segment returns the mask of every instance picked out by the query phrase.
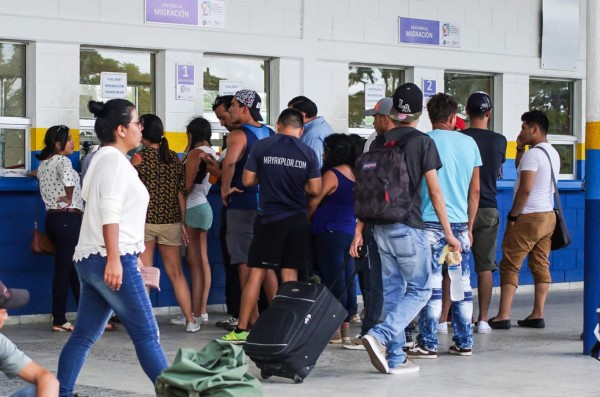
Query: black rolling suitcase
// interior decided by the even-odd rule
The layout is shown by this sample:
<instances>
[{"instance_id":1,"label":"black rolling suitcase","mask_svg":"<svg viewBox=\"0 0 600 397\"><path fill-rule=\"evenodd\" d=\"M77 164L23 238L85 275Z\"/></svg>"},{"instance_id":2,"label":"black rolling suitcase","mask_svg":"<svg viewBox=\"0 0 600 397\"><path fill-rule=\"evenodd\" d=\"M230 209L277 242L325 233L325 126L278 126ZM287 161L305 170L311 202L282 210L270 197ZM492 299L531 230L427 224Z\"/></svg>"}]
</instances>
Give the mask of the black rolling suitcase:
<instances>
[{"instance_id":1,"label":"black rolling suitcase","mask_svg":"<svg viewBox=\"0 0 600 397\"><path fill-rule=\"evenodd\" d=\"M244 349L245 353L253 360L261 371L261 378L266 379L273 375L292 379L296 383L301 383L309 374L334 333L341 325L347 315L347 311L330 291L322 284L314 284L303 282L287 282L281 286L268 309L261 314L248 336Z\"/></svg>"}]
</instances>

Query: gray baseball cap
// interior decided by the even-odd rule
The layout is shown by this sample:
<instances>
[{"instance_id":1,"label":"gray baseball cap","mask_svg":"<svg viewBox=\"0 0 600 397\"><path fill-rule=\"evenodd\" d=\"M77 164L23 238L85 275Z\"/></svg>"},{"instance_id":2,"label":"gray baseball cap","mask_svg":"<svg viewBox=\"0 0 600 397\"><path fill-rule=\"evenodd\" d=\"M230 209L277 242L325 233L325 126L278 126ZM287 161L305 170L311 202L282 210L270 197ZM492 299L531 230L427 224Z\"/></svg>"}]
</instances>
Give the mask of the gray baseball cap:
<instances>
[{"instance_id":1,"label":"gray baseball cap","mask_svg":"<svg viewBox=\"0 0 600 397\"><path fill-rule=\"evenodd\" d=\"M393 105L393 99L390 97L385 97L380 99L377 103L373 109L369 109L365 111L365 116L374 116L375 114L388 115L388 116L394 112Z\"/></svg>"}]
</instances>

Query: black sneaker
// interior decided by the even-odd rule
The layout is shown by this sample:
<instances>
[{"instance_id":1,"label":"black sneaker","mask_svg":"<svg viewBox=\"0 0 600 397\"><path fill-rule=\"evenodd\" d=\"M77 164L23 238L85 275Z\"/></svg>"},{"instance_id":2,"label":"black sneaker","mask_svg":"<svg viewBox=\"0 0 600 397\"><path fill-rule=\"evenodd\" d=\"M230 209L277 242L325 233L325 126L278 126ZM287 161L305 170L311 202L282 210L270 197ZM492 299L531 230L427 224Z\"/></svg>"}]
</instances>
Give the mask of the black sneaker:
<instances>
[{"instance_id":1,"label":"black sneaker","mask_svg":"<svg viewBox=\"0 0 600 397\"><path fill-rule=\"evenodd\" d=\"M456 345L452 345L449 349L449 353L452 354L462 356L471 356L472 354L472 349L469 348L465 349L458 348Z\"/></svg>"},{"instance_id":2,"label":"black sneaker","mask_svg":"<svg viewBox=\"0 0 600 397\"><path fill-rule=\"evenodd\" d=\"M426 348L422 346L417 342L412 348L407 351L407 354L409 358L414 359L436 359L437 357L437 352L427 349Z\"/></svg>"}]
</instances>

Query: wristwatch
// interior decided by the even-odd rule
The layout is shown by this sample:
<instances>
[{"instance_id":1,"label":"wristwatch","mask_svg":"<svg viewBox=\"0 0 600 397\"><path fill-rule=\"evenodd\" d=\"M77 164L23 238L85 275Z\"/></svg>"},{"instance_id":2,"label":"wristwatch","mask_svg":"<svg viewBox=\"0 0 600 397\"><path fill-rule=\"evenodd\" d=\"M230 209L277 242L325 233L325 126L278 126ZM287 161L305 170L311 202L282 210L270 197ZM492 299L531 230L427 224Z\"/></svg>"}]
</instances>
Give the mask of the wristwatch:
<instances>
[{"instance_id":1,"label":"wristwatch","mask_svg":"<svg viewBox=\"0 0 600 397\"><path fill-rule=\"evenodd\" d=\"M511 222L516 222L518 217L518 215L516 216L511 216L510 213L507 216L507 220Z\"/></svg>"}]
</instances>

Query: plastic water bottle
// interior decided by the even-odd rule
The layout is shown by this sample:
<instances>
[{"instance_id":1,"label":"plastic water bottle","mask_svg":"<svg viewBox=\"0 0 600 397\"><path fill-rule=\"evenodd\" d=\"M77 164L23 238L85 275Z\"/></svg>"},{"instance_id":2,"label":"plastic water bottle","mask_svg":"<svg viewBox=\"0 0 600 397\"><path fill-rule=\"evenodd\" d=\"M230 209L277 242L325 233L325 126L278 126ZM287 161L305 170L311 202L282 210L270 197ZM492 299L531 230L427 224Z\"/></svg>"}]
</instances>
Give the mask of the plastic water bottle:
<instances>
[{"instance_id":1,"label":"plastic water bottle","mask_svg":"<svg viewBox=\"0 0 600 397\"><path fill-rule=\"evenodd\" d=\"M457 264L448 264L448 274L451 281L450 284L450 292L451 300L455 302L464 300L464 292L462 282L462 271L461 264L459 263Z\"/></svg>"}]
</instances>

